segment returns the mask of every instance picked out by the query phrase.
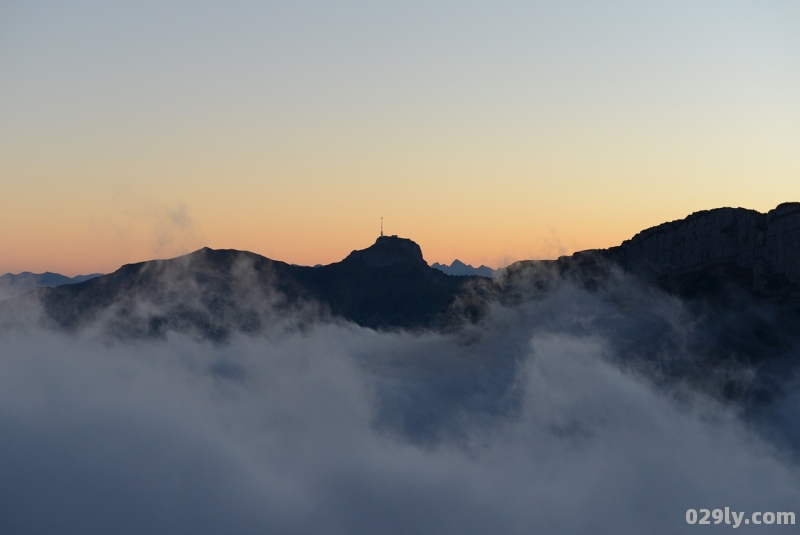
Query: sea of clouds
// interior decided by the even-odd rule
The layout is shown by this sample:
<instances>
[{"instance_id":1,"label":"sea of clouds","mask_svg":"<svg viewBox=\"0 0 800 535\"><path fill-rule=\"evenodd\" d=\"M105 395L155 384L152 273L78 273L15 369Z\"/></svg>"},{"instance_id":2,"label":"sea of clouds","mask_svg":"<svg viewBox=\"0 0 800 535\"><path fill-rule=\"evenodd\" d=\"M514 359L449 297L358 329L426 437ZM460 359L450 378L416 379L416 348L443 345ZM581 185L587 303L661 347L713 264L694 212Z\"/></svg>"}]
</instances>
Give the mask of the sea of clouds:
<instances>
[{"instance_id":1,"label":"sea of clouds","mask_svg":"<svg viewBox=\"0 0 800 535\"><path fill-rule=\"evenodd\" d=\"M484 320L454 332L378 332L341 321L320 321L302 329L273 329L257 335L239 335L217 344L176 332L158 340L114 338L96 327L69 334L38 327L5 330L0 336L0 531L6 533L108 534L302 533L363 534L423 533L664 534L729 531L732 526L688 526L684 517L687 509L730 507L733 511L800 511L799 441L792 425L800 411L799 391L788 376L776 398L756 409L715 396L713 376L696 351L704 330L682 302L619 276L607 290L589 291L570 284L560 285L545 295L511 306L492 304ZM736 532L790 532L791 526L740 526ZM748 369L740 366L728 370L746 384Z\"/></svg>"}]
</instances>

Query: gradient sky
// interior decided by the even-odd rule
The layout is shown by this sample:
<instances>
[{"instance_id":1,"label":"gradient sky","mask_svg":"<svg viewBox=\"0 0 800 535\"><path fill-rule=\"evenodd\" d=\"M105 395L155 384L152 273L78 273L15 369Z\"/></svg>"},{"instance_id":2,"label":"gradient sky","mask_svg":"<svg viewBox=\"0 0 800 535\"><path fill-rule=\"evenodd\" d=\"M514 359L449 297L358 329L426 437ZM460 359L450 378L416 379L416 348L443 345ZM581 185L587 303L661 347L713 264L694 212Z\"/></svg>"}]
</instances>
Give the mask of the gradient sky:
<instances>
[{"instance_id":1,"label":"gradient sky","mask_svg":"<svg viewBox=\"0 0 800 535\"><path fill-rule=\"evenodd\" d=\"M374 242L383 215L387 232L417 240L429 262L460 260L497 267L522 258L551 258L583 249L615 245L644 228L703 209L734 205L766 211L781 202L800 200L800 1L530 1L278 2L76 1L66 2L8 1L0 3L0 271L110 272L125 263L186 253L202 246L247 249L275 259L304 264L330 263Z\"/></svg>"}]
</instances>

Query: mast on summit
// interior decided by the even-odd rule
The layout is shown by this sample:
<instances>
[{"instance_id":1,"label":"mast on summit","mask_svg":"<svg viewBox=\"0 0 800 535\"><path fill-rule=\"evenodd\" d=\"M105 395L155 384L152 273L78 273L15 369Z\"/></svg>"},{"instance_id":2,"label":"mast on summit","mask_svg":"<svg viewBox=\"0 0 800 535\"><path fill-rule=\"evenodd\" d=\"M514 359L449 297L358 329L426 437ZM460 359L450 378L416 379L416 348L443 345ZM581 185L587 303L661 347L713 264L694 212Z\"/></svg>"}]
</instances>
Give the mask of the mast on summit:
<instances>
[{"instance_id":1,"label":"mast on summit","mask_svg":"<svg viewBox=\"0 0 800 535\"><path fill-rule=\"evenodd\" d=\"M383 217L381 217L381 227L380 236L383 237Z\"/></svg>"}]
</instances>

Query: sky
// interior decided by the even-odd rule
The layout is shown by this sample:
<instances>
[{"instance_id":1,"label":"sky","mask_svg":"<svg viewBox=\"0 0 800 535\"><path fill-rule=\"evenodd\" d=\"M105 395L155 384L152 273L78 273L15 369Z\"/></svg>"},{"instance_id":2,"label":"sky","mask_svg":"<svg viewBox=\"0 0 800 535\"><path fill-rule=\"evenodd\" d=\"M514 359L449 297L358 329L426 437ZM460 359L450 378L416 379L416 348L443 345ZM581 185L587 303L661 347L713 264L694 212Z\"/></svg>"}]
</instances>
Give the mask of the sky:
<instances>
[{"instance_id":1,"label":"sky","mask_svg":"<svg viewBox=\"0 0 800 535\"><path fill-rule=\"evenodd\" d=\"M793 1L499 1L313 2L103 1L42 2L0 1L0 272L53 271L69 275L112 271L125 263L176 256L202 247L246 249L275 259L302 264L331 263L374 242L384 216L385 231L418 241L428 263L461 261L498 267L519 259L552 258L578 250L616 245L642 229L705 209L733 205L765 211L784 201L800 201L800 3Z\"/></svg>"}]
</instances>

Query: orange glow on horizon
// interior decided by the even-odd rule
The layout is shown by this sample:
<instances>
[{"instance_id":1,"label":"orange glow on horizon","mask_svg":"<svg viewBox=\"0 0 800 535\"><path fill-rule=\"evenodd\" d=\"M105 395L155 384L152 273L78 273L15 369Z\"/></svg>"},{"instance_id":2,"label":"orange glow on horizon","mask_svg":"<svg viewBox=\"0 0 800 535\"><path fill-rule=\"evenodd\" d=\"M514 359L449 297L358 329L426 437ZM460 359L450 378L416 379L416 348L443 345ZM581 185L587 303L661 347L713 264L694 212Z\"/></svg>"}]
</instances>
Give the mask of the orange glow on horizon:
<instances>
[{"instance_id":1,"label":"orange glow on horizon","mask_svg":"<svg viewBox=\"0 0 800 535\"><path fill-rule=\"evenodd\" d=\"M411 3L384 3L366 11L319 2L311 11L302 2L248 3L223 9L208 4L176 18L172 3L111 3L100 11L72 2L57 10L42 10L22 2L0 21L0 228L0 272L53 271L68 275L113 271L123 264L184 254L204 246L250 250L276 260L308 265L331 263L373 243L384 215L387 232L416 240L428 262L499 266L521 259L558 257L578 250L614 246L643 229L706 209L732 205L766 211L783 202L800 200L800 11L788 3L725 4L725 9L692 3L592 4L517 2L503 8L474 6L452 17L450 6L434 2L421 11ZM325 13L309 33L310 11Z\"/></svg>"}]
</instances>

